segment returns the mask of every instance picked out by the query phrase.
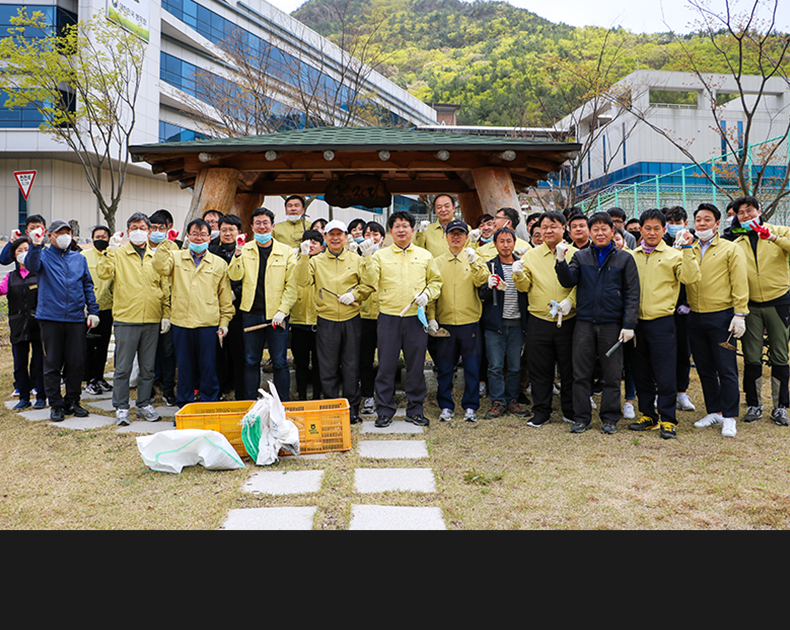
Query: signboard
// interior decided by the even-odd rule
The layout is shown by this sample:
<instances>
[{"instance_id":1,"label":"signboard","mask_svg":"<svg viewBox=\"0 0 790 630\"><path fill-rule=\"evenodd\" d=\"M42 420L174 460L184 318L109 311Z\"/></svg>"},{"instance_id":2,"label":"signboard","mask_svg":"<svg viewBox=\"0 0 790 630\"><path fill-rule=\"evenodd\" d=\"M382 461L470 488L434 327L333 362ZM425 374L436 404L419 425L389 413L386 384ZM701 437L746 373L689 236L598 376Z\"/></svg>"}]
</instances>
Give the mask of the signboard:
<instances>
[{"instance_id":1,"label":"signboard","mask_svg":"<svg viewBox=\"0 0 790 630\"><path fill-rule=\"evenodd\" d=\"M355 174L346 176L329 184L324 194L325 201L330 205L345 208L359 205L369 208L377 208L388 207L391 203L391 196L384 184L378 177L362 174Z\"/></svg>"},{"instance_id":2,"label":"signboard","mask_svg":"<svg viewBox=\"0 0 790 630\"><path fill-rule=\"evenodd\" d=\"M146 42L149 42L149 10L150 0L107 0L107 15L110 20L125 28L139 37Z\"/></svg>"},{"instance_id":3,"label":"signboard","mask_svg":"<svg viewBox=\"0 0 790 630\"><path fill-rule=\"evenodd\" d=\"M23 195L25 200L28 200L29 193L31 189L37 173L36 169L29 171L21 171L13 173L19 187Z\"/></svg>"}]
</instances>

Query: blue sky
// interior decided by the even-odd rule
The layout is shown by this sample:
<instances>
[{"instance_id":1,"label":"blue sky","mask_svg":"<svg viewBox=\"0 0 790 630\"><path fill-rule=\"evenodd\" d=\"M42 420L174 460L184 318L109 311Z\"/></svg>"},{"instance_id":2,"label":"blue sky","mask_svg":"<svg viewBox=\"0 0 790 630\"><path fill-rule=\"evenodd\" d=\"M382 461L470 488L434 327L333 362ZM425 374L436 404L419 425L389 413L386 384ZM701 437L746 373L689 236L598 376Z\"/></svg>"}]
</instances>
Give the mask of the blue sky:
<instances>
[{"instance_id":1,"label":"blue sky","mask_svg":"<svg viewBox=\"0 0 790 630\"><path fill-rule=\"evenodd\" d=\"M639 2L634 0L558 0L554 2L543 0L509 0L509 4L527 9L553 22L564 22L574 26L593 25L604 27L621 26L634 32L663 32L671 29L677 32L688 32L689 24L695 19L696 13L689 9L687 0L652 0ZM777 15L777 26L784 32L790 32L790 0L780 0ZM304 0L267 0L280 9L290 13L304 3ZM751 0L731 0L730 5L742 9L752 6ZM711 0L712 8L721 9L725 4L725 0Z\"/></svg>"}]
</instances>

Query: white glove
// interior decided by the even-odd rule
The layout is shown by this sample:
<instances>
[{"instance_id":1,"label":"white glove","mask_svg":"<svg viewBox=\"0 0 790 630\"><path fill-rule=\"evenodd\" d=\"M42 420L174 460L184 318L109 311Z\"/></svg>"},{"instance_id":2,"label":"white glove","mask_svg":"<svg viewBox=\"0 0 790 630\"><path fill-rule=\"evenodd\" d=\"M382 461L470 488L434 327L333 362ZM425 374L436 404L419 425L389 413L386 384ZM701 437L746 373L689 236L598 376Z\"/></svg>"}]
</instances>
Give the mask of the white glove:
<instances>
[{"instance_id":1,"label":"white glove","mask_svg":"<svg viewBox=\"0 0 790 630\"><path fill-rule=\"evenodd\" d=\"M464 253L466 254L467 260L470 265L474 263L476 259L476 253L474 249L469 247L464 249Z\"/></svg>"},{"instance_id":2,"label":"white glove","mask_svg":"<svg viewBox=\"0 0 790 630\"><path fill-rule=\"evenodd\" d=\"M227 336L228 332L228 327L220 326L217 330L217 335L221 338L223 338Z\"/></svg>"},{"instance_id":3,"label":"white glove","mask_svg":"<svg viewBox=\"0 0 790 630\"><path fill-rule=\"evenodd\" d=\"M358 253L359 249L359 245L356 241L352 240L348 240L350 241L347 241L347 247L350 252L354 253Z\"/></svg>"},{"instance_id":4,"label":"white glove","mask_svg":"<svg viewBox=\"0 0 790 630\"><path fill-rule=\"evenodd\" d=\"M569 299L565 299L559 302L559 310L562 315L566 316L571 312L572 305Z\"/></svg>"},{"instance_id":5,"label":"white glove","mask_svg":"<svg viewBox=\"0 0 790 630\"><path fill-rule=\"evenodd\" d=\"M558 261L564 261L565 257L568 250L568 245L564 241L560 241L556 246L555 250L556 256Z\"/></svg>"},{"instance_id":6,"label":"white glove","mask_svg":"<svg viewBox=\"0 0 790 630\"><path fill-rule=\"evenodd\" d=\"M513 255L519 258L520 258L526 253L528 248L518 248L520 249L516 249L513 251Z\"/></svg>"},{"instance_id":7,"label":"white glove","mask_svg":"<svg viewBox=\"0 0 790 630\"><path fill-rule=\"evenodd\" d=\"M739 315L735 315L732 319L727 332L731 332L736 339L740 339L745 333L746 329L745 318Z\"/></svg>"},{"instance_id":8,"label":"white glove","mask_svg":"<svg viewBox=\"0 0 790 630\"><path fill-rule=\"evenodd\" d=\"M241 255L243 248L246 243L246 234L242 233L244 234L239 234L236 238L236 246L234 254L237 256Z\"/></svg>"},{"instance_id":9,"label":"white glove","mask_svg":"<svg viewBox=\"0 0 790 630\"><path fill-rule=\"evenodd\" d=\"M284 321L287 316L284 312L278 310L272 320L272 326L275 327L283 326Z\"/></svg>"},{"instance_id":10,"label":"white glove","mask_svg":"<svg viewBox=\"0 0 790 630\"><path fill-rule=\"evenodd\" d=\"M95 315L88 315L87 320L87 327L90 329L97 327L99 325L100 321L99 317Z\"/></svg>"},{"instance_id":11,"label":"white glove","mask_svg":"<svg viewBox=\"0 0 790 630\"><path fill-rule=\"evenodd\" d=\"M428 321L428 328L430 332L435 333L438 331L439 327L438 323L435 319L431 319L429 320Z\"/></svg>"},{"instance_id":12,"label":"white glove","mask_svg":"<svg viewBox=\"0 0 790 630\"><path fill-rule=\"evenodd\" d=\"M430 221L424 220L418 224L417 229L417 233L421 233L425 232L430 225Z\"/></svg>"},{"instance_id":13,"label":"white glove","mask_svg":"<svg viewBox=\"0 0 790 630\"><path fill-rule=\"evenodd\" d=\"M472 242L477 242L480 238L483 232L479 229L474 229L469 232L469 240Z\"/></svg>"},{"instance_id":14,"label":"white glove","mask_svg":"<svg viewBox=\"0 0 790 630\"><path fill-rule=\"evenodd\" d=\"M629 341L633 339L635 335L634 329L621 329L619 337L624 343Z\"/></svg>"},{"instance_id":15,"label":"white glove","mask_svg":"<svg viewBox=\"0 0 790 630\"><path fill-rule=\"evenodd\" d=\"M160 334L165 334L169 331L171 326L170 321L168 318L163 318L160 323Z\"/></svg>"},{"instance_id":16,"label":"white glove","mask_svg":"<svg viewBox=\"0 0 790 630\"><path fill-rule=\"evenodd\" d=\"M414 300L418 307L424 307L428 304L429 298L424 292L419 292L421 293L416 294Z\"/></svg>"},{"instance_id":17,"label":"white glove","mask_svg":"<svg viewBox=\"0 0 790 630\"><path fill-rule=\"evenodd\" d=\"M350 291L343 294L338 297L338 301L342 304L346 305L350 305L356 301L353 293Z\"/></svg>"},{"instance_id":18,"label":"white glove","mask_svg":"<svg viewBox=\"0 0 790 630\"><path fill-rule=\"evenodd\" d=\"M109 242L109 249L116 249L120 247L122 242L123 232L117 232L111 236Z\"/></svg>"},{"instance_id":19,"label":"white glove","mask_svg":"<svg viewBox=\"0 0 790 630\"><path fill-rule=\"evenodd\" d=\"M524 261L520 259L518 259L512 264L511 271L512 274L523 273L524 267Z\"/></svg>"},{"instance_id":20,"label":"white glove","mask_svg":"<svg viewBox=\"0 0 790 630\"><path fill-rule=\"evenodd\" d=\"M375 243L372 238L364 240L360 245L360 249L359 252L363 257L367 257L379 249L379 245Z\"/></svg>"},{"instance_id":21,"label":"white glove","mask_svg":"<svg viewBox=\"0 0 790 630\"><path fill-rule=\"evenodd\" d=\"M42 228L37 228L30 233L31 241L34 245L39 246L43 243L44 237L44 232Z\"/></svg>"},{"instance_id":22,"label":"white glove","mask_svg":"<svg viewBox=\"0 0 790 630\"><path fill-rule=\"evenodd\" d=\"M309 239L304 241L300 244L300 247L298 251L297 249L297 255L299 251L300 251L302 255L307 256L309 255L311 247L311 242Z\"/></svg>"},{"instance_id":23,"label":"white glove","mask_svg":"<svg viewBox=\"0 0 790 630\"><path fill-rule=\"evenodd\" d=\"M22 237L22 232L18 229L14 229L11 234L10 241L12 242Z\"/></svg>"},{"instance_id":24,"label":"white glove","mask_svg":"<svg viewBox=\"0 0 790 630\"><path fill-rule=\"evenodd\" d=\"M499 277L495 274L491 274L488 278L488 287L491 289L495 289L498 285L500 281Z\"/></svg>"},{"instance_id":25,"label":"white glove","mask_svg":"<svg viewBox=\"0 0 790 630\"><path fill-rule=\"evenodd\" d=\"M295 247L297 248L293 248L293 252L294 256L298 257L301 250L300 247Z\"/></svg>"}]
</instances>

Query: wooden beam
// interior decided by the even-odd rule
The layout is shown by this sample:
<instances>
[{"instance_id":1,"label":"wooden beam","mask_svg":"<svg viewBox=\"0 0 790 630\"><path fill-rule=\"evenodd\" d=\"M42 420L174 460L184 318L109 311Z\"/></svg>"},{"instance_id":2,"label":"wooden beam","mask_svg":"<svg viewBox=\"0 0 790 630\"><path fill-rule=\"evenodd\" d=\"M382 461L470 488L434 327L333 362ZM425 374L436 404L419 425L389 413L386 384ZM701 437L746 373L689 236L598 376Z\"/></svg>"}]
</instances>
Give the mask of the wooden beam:
<instances>
[{"instance_id":1,"label":"wooden beam","mask_svg":"<svg viewBox=\"0 0 790 630\"><path fill-rule=\"evenodd\" d=\"M435 180L388 180L385 184L388 191L392 194L434 194L442 192L455 193L467 192L470 190L462 180L454 180L439 179ZM258 182L254 188L255 192L264 195L277 195L300 194L311 195L324 193L330 182L322 181L308 181L283 182L279 181L271 182Z\"/></svg>"}]
</instances>

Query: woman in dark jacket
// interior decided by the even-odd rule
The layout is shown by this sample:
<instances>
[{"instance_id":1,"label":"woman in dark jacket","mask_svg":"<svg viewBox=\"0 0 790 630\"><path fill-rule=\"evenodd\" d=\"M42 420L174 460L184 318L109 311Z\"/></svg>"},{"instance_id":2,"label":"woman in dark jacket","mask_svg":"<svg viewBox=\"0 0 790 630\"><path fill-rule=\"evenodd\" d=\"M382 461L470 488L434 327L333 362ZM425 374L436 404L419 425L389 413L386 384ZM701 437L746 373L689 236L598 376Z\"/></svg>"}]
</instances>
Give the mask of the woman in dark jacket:
<instances>
[{"instance_id":1,"label":"woman in dark jacket","mask_svg":"<svg viewBox=\"0 0 790 630\"><path fill-rule=\"evenodd\" d=\"M37 302L37 275L24 267L24 260L30 245L30 238L22 237L13 242L10 247L10 254L16 261L16 268L7 274L0 283L0 295L6 295L8 300L9 323L14 365L14 377L16 386L19 392L19 400L14 409L21 410L31 406L30 397L33 381L37 390L35 408L42 409L46 406L46 399L43 376L43 352L38 323L35 318Z\"/></svg>"}]
</instances>

